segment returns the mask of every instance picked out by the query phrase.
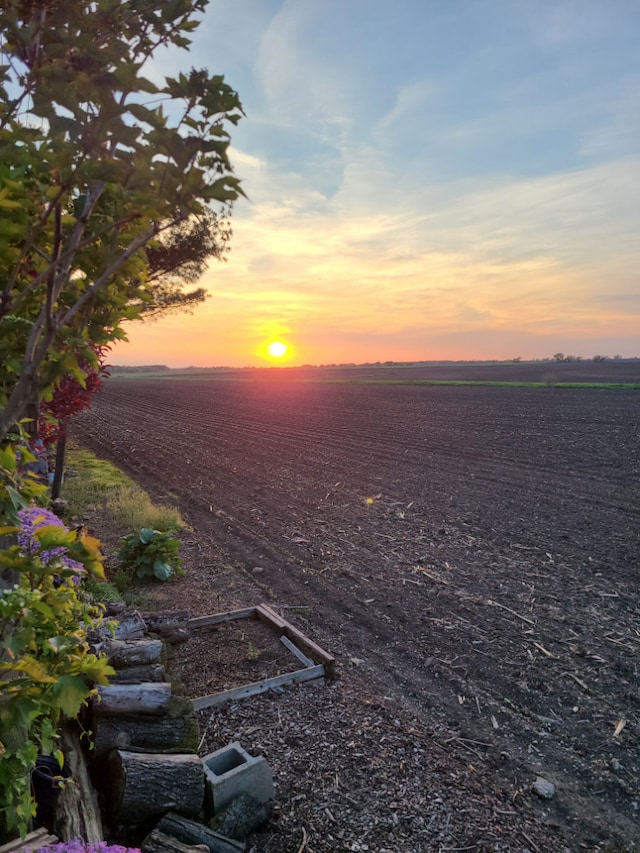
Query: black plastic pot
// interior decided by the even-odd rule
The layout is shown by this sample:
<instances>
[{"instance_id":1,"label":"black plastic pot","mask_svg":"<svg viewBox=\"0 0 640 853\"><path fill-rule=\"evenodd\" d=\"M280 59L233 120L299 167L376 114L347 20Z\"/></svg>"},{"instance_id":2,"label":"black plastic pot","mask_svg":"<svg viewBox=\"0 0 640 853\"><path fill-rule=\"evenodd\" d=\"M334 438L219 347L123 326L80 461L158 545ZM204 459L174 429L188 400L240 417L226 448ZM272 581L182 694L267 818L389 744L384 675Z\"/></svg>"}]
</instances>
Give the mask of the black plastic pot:
<instances>
[{"instance_id":1,"label":"black plastic pot","mask_svg":"<svg viewBox=\"0 0 640 853\"><path fill-rule=\"evenodd\" d=\"M58 798L64 785L64 781L70 777L70 772L66 765L61 769L56 758L49 755L39 755L36 761L36 765L32 772L32 789L37 807L35 821L35 827L44 827L51 832L54 827L56 806Z\"/></svg>"}]
</instances>

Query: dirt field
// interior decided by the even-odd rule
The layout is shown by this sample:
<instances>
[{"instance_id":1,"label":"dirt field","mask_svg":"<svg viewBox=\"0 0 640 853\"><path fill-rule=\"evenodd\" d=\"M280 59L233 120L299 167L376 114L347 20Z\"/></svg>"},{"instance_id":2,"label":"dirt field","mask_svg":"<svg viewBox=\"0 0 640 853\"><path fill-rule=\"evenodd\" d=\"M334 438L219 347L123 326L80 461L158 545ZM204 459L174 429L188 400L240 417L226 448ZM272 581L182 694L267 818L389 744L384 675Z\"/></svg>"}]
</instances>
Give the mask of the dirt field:
<instances>
[{"instance_id":1,"label":"dirt field","mask_svg":"<svg viewBox=\"0 0 640 853\"><path fill-rule=\"evenodd\" d=\"M267 372L212 381L112 380L73 431L97 455L114 460L158 498L177 503L191 527L184 550L188 578L161 590L162 605L189 606L195 615L267 601L338 658L339 680L333 684L292 687L202 715L206 750L238 738L249 751L264 752L274 770L279 803L271 825L251 841L255 851L530 851L633 850L640 835L640 720L638 571L640 520L640 391L349 384L299 381L300 372ZM201 636L179 653L187 691L196 697L232 683L230 673L211 673L207 644L217 640ZM229 664L254 666L261 650L259 637L239 648L218 631L218 642L229 642ZM539 775L555 785L555 796L546 800L531 789ZM636 363L609 381L638 381ZM263 673L279 664L264 652ZM496 367L490 378L516 380Z\"/></svg>"}]
</instances>

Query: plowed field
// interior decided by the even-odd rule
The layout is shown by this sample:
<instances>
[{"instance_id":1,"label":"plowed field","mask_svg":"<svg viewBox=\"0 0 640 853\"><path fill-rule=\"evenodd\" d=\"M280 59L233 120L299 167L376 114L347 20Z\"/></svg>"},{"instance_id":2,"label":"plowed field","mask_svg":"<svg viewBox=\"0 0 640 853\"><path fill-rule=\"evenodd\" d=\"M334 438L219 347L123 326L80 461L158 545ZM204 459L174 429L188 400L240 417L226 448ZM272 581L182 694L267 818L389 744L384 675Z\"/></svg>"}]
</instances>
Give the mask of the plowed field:
<instances>
[{"instance_id":1,"label":"plowed field","mask_svg":"<svg viewBox=\"0 0 640 853\"><path fill-rule=\"evenodd\" d=\"M640 834L638 781L640 777L640 607L638 601L640 541L640 391L544 388L445 387L307 382L266 372L265 379L112 380L74 429L81 442L130 473L157 498L175 501L194 530L189 536L196 555L188 580L175 584L170 596L198 614L265 601L290 608L288 616L339 659L340 685L364 684L381 703L392 701L451 748L484 781L486 797L495 797L494 828L473 825L471 793L467 830L438 843L422 830L391 829L360 846L309 844L309 850L595 850L598 843L617 839L628 850ZM538 775L556 784L554 799L540 801L529 789ZM512 828L511 842L500 834L500 821ZM356 787L357 765L347 767Z\"/></svg>"}]
</instances>

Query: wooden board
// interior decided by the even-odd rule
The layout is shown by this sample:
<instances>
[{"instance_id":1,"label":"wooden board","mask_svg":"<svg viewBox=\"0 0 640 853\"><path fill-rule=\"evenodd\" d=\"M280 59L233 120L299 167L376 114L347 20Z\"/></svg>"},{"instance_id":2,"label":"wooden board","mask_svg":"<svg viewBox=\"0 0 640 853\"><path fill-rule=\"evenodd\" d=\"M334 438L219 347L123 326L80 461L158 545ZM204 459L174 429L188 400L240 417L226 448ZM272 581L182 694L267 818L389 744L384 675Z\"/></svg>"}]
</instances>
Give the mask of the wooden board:
<instances>
[{"instance_id":1,"label":"wooden board","mask_svg":"<svg viewBox=\"0 0 640 853\"><path fill-rule=\"evenodd\" d=\"M46 829L40 828L30 833L23 839L16 839L0 846L0 853L31 853L42 847L57 843L60 840L54 835L49 834Z\"/></svg>"},{"instance_id":2,"label":"wooden board","mask_svg":"<svg viewBox=\"0 0 640 853\"><path fill-rule=\"evenodd\" d=\"M327 677L335 679L335 659L322 648L307 637L298 629L273 610L266 604L262 604L255 607L256 614L259 619L279 630L286 636L314 661L318 661L324 664Z\"/></svg>"},{"instance_id":3,"label":"wooden board","mask_svg":"<svg viewBox=\"0 0 640 853\"><path fill-rule=\"evenodd\" d=\"M245 618L254 618L256 607L252 607L200 617L196 617L187 621L187 628L195 628L213 625Z\"/></svg>"},{"instance_id":4,"label":"wooden board","mask_svg":"<svg viewBox=\"0 0 640 853\"><path fill-rule=\"evenodd\" d=\"M196 711L221 704L227 701L245 698L265 692L270 689L281 686L298 683L326 676L324 664L319 664L314 666L277 676L265 679L261 681L223 691L193 700L191 704Z\"/></svg>"},{"instance_id":5,"label":"wooden board","mask_svg":"<svg viewBox=\"0 0 640 853\"><path fill-rule=\"evenodd\" d=\"M192 700L192 705L195 711L221 704L227 701L245 698L265 692L269 689L323 677L335 678L335 659L267 605L263 604L257 606L190 619L187 624L189 628L210 626L240 619L255 618L279 634L282 642L304 664L305 668L238 687L222 691Z\"/></svg>"}]
</instances>

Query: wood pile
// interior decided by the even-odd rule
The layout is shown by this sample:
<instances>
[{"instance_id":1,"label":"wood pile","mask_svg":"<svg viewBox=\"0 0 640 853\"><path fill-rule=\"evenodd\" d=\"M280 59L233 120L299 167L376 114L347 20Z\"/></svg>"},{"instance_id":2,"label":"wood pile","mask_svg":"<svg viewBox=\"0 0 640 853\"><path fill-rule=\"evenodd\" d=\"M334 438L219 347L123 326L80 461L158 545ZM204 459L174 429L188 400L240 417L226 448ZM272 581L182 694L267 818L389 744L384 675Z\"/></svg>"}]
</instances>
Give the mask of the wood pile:
<instances>
[{"instance_id":1,"label":"wood pile","mask_svg":"<svg viewBox=\"0 0 640 853\"><path fill-rule=\"evenodd\" d=\"M189 851L205 850L211 853L234 853L244 850L245 845L212 832L194 820L188 820L178 839L170 830L186 818L199 818L205 798L205 777L202 763L198 755L199 729L192 703L175 693L166 671L165 643L180 643L188 636L187 611L143 615L133 612L118 612L116 629L102 629L91 637L94 650L107 655L117 674L111 677L109 686L99 687L91 708L92 716L88 722L94 747L90 752L85 751L76 728L71 724L64 732L64 748L72 770L73 784L66 785L58 801L55 828L58 836L68 839L81 838L96 844L106 836L134 843L146 853L185 853ZM43 828L30 837L2 851L32 850L58 839ZM157 823L170 812L174 822L160 829Z\"/></svg>"},{"instance_id":2,"label":"wood pile","mask_svg":"<svg viewBox=\"0 0 640 853\"><path fill-rule=\"evenodd\" d=\"M191 619L188 610L153 613L118 611L114 630L103 628L91 637L95 651L107 655L116 672L108 686L98 687L89 723L94 748L88 753L82 748L77 731L67 731L65 749L73 765L74 784L65 787L58 804L56 829L64 839L81 838L96 843L106 836L139 846L143 853L184 853L206 848L211 853L236 853L245 849L244 843L226 837L197 822L202 817L205 801L205 773L198 751L200 737L196 709L259 693L278 685L334 675L335 660L265 604L242 610ZM297 671L190 701L176 694L166 672L166 644L182 643L197 628L245 618L257 619L272 628L304 667Z\"/></svg>"}]
</instances>

